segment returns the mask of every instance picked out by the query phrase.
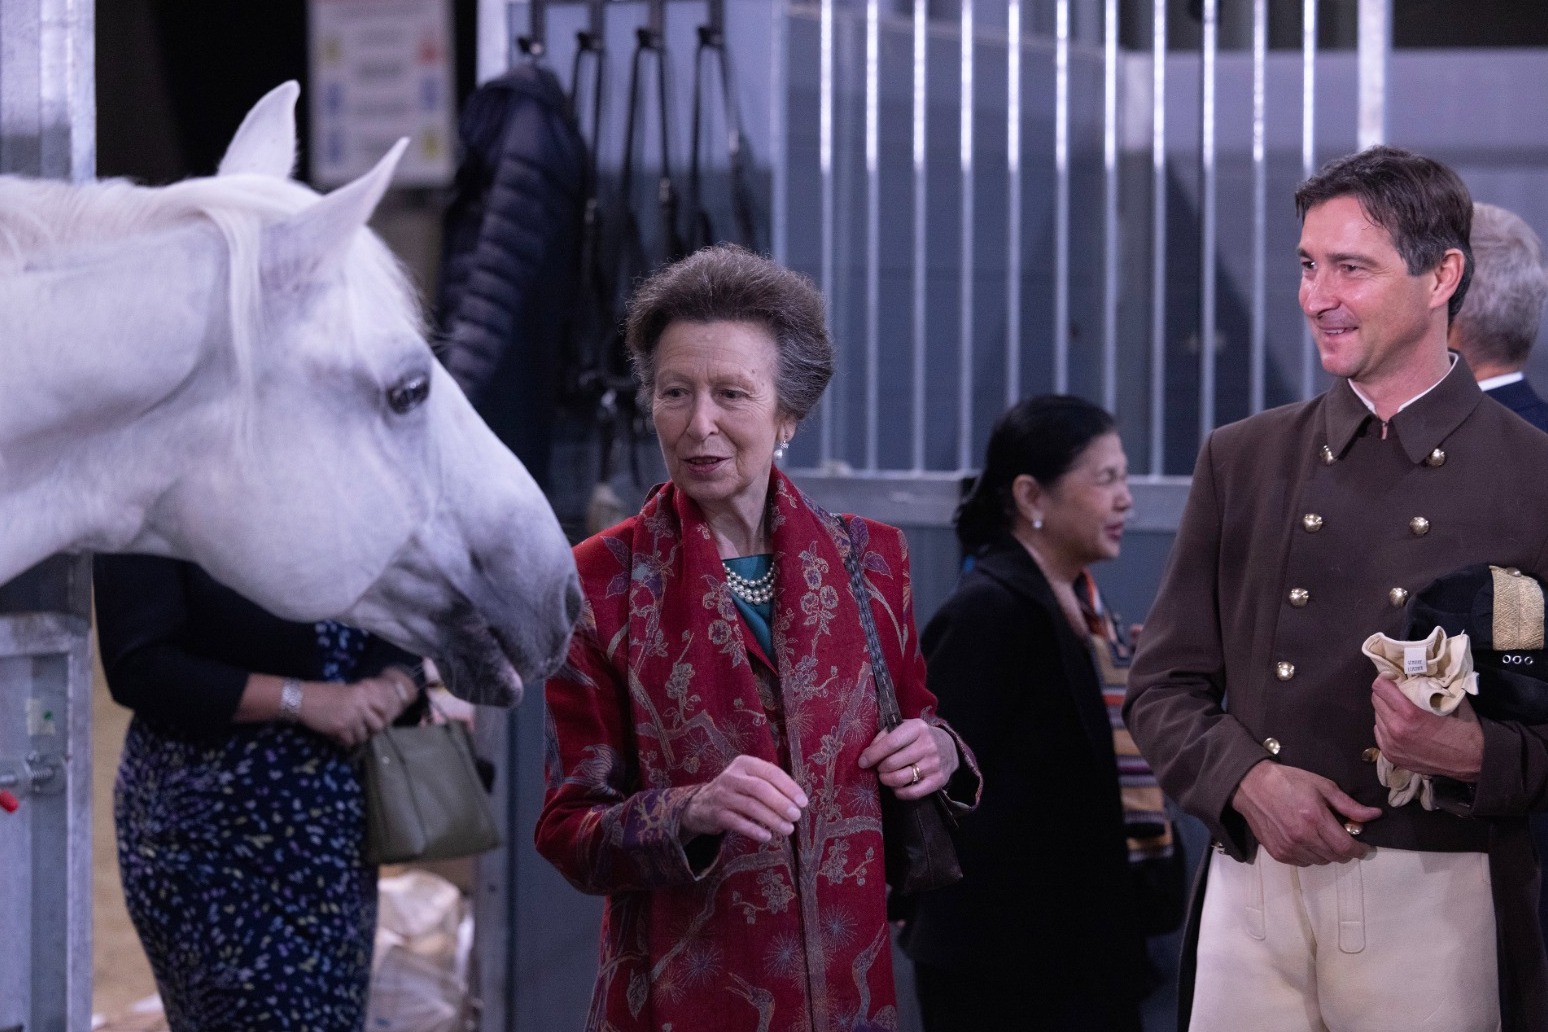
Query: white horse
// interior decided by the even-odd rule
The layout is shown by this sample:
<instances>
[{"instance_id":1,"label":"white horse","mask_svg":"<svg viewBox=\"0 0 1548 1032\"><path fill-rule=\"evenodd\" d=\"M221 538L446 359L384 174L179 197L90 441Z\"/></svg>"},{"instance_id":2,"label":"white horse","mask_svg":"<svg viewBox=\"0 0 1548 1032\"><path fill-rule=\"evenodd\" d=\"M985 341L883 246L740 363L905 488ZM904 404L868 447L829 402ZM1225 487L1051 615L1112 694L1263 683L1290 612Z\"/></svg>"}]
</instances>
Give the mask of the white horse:
<instances>
[{"instance_id":1,"label":"white horse","mask_svg":"<svg viewBox=\"0 0 1548 1032\"><path fill-rule=\"evenodd\" d=\"M293 619L339 618L438 661L451 689L474 702L515 704L524 680L542 679L561 661L580 602L575 567L556 518L526 470L486 427L429 351L411 286L395 260L365 224L386 188L406 141L400 141L372 172L323 198L292 179L298 86L292 81L263 97L240 126L216 174L154 189L113 180L79 186L0 176L0 584L60 551L142 552L187 558L267 609Z\"/></svg>"}]
</instances>

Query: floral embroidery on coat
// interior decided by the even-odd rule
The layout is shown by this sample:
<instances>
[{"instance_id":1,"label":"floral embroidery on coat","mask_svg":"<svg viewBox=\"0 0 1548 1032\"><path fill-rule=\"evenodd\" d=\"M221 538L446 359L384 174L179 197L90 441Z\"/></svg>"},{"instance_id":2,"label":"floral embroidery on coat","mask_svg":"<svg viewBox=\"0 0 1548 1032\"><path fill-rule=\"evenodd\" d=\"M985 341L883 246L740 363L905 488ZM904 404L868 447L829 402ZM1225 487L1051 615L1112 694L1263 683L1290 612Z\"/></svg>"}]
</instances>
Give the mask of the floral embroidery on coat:
<instances>
[{"instance_id":1,"label":"floral embroidery on coat","mask_svg":"<svg viewBox=\"0 0 1548 1032\"><path fill-rule=\"evenodd\" d=\"M764 657L733 604L713 542L697 505L670 485L657 489L637 516L575 548L587 602L566 665L548 684L548 793L535 837L540 852L582 891L607 895L600 970L587 1028L596 1032L687 1032L698 1029L815 1032L895 1029L898 1023L886 921L878 781L856 759L877 733L878 712L867 652L841 549L849 547L841 527L776 470L771 477L771 533L776 574L771 656ZM811 799L792 836L763 844L732 834L680 843L679 821L691 795L743 752L782 766ZM849 520L903 713L935 722L912 616L906 542L894 527Z\"/></svg>"}]
</instances>

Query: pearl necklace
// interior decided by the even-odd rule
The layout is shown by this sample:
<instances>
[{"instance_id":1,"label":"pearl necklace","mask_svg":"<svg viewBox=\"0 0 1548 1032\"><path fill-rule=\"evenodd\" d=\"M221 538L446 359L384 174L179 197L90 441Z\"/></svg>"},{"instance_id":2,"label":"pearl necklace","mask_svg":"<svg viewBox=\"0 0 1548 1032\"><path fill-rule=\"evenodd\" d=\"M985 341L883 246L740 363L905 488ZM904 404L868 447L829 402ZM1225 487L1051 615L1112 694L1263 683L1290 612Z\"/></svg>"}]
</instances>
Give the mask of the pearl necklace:
<instances>
[{"instance_id":1,"label":"pearl necklace","mask_svg":"<svg viewBox=\"0 0 1548 1032\"><path fill-rule=\"evenodd\" d=\"M723 562L728 586L732 592L744 601L754 606L766 604L772 599L775 569L772 563L767 571L761 576L755 579L749 579L735 572Z\"/></svg>"}]
</instances>

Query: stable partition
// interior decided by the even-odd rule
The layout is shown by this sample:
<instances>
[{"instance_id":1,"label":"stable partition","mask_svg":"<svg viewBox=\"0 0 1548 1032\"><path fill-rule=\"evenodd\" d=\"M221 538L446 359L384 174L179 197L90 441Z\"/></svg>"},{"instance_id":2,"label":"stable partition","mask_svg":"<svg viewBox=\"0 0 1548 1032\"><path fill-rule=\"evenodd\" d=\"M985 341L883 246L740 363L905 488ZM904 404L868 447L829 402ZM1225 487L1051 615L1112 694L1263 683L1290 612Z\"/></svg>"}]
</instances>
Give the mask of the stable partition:
<instances>
[{"instance_id":1,"label":"stable partition","mask_svg":"<svg viewBox=\"0 0 1548 1032\"><path fill-rule=\"evenodd\" d=\"M0 1032L75 1032L91 1027L91 893L90 564L85 557L58 557L0 587L0 794L0 943L5 943L5 959L0 962ZM0 172L78 180L92 176L95 162L94 8L90 0L5 0L0 6ZM0 398L26 386L0 384Z\"/></svg>"}]
</instances>

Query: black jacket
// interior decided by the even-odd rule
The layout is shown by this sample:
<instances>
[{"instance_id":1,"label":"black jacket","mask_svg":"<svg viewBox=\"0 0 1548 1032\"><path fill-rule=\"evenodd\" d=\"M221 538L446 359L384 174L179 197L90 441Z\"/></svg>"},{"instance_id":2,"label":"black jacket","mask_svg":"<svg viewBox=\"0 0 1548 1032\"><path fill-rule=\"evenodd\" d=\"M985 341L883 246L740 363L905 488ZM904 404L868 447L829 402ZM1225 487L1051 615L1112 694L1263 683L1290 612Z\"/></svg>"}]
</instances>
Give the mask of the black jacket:
<instances>
[{"instance_id":1,"label":"black jacket","mask_svg":"<svg viewBox=\"0 0 1548 1032\"><path fill-rule=\"evenodd\" d=\"M100 655L113 700L153 723L159 732L195 739L227 733L250 672L321 681L323 674L315 624L280 619L226 587L193 563L150 555L98 555L94 557L94 599ZM417 658L369 634L351 679L373 676L392 664L415 669ZM414 705L399 722L416 722L423 711Z\"/></svg>"},{"instance_id":2,"label":"black jacket","mask_svg":"<svg viewBox=\"0 0 1548 1032\"><path fill-rule=\"evenodd\" d=\"M917 961L1001 980L1037 979L1040 994L1067 989L1072 997L1135 1001L1151 986L1143 936L1136 922L1112 733L1089 645L1068 625L1041 570L1022 545L1010 542L981 556L922 634L930 690L938 696L940 716L954 726L977 755L984 781L980 807L959 822L958 849L964 876L961 883L921 895L903 937L906 952Z\"/></svg>"},{"instance_id":3,"label":"black jacket","mask_svg":"<svg viewBox=\"0 0 1548 1032\"><path fill-rule=\"evenodd\" d=\"M569 345L578 273L578 245L583 208L585 147L556 76L544 66L524 61L482 86L468 100L459 124L464 151L446 220L437 314L444 345L443 362L483 418L543 486L548 486L551 448L564 352Z\"/></svg>"},{"instance_id":4,"label":"black jacket","mask_svg":"<svg viewBox=\"0 0 1548 1032\"><path fill-rule=\"evenodd\" d=\"M1486 392L1486 396L1498 401L1539 429L1548 432L1548 403L1538 396L1527 380L1523 379Z\"/></svg>"}]
</instances>

